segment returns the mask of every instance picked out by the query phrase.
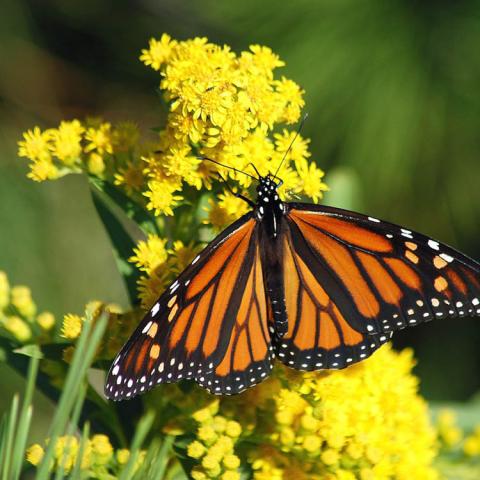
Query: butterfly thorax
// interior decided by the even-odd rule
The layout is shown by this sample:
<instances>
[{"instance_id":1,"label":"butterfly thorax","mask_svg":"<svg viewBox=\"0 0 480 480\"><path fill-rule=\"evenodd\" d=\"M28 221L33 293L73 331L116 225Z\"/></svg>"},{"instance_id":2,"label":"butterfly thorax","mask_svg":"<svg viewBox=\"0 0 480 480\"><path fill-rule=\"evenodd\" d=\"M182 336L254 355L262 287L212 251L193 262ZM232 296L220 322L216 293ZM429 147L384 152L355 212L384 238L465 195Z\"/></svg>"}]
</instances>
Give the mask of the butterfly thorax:
<instances>
[{"instance_id":1,"label":"butterfly thorax","mask_svg":"<svg viewBox=\"0 0 480 480\"><path fill-rule=\"evenodd\" d=\"M255 210L255 215L258 221L261 221L264 226L267 236L271 239L276 239L280 231L283 217L285 213L285 204L280 200L277 189L279 185L269 176L261 177L257 190L257 198Z\"/></svg>"}]
</instances>

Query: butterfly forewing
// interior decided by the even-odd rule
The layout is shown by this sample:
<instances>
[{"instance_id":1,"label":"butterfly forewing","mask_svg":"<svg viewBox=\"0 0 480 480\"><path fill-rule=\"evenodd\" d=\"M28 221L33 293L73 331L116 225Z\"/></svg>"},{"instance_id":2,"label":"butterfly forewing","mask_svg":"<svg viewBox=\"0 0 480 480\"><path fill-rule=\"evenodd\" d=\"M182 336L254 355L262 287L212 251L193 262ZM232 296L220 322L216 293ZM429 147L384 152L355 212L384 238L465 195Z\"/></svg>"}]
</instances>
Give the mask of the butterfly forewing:
<instances>
[{"instance_id":1,"label":"butterfly forewing","mask_svg":"<svg viewBox=\"0 0 480 480\"><path fill-rule=\"evenodd\" d=\"M248 214L226 230L207 247L165 292L154 305L117 356L108 374L105 390L107 396L116 400L128 398L147 390L159 383L193 378L212 392L222 384L217 393L236 392L241 384L244 389L244 382L236 382L235 378L250 368L250 364L265 362L269 354L270 342L266 332L265 293L261 289L262 270L258 258L257 223ZM248 338L260 330L264 335L262 344L254 348L249 358L250 350L245 352L243 346L251 350L251 341L244 342L245 331ZM234 359L227 367L222 358L233 352ZM243 314L244 304L248 302L249 314ZM255 322L250 320L251 311L255 313ZM238 340L238 345L231 340L232 335ZM261 378L260 373L254 376L257 382ZM268 361L262 368L267 373ZM244 292L249 292L246 300Z\"/></svg>"},{"instance_id":2,"label":"butterfly forewing","mask_svg":"<svg viewBox=\"0 0 480 480\"><path fill-rule=\"evenodd\" d=\"M302 204L291 204L288 218L293 244L329 297L336 305L350 327L362 333L377 334L389 332L436 318L451 317L480 314L480 265L459 252L425 236L387 222L339 209Z\"/></svg>"}]
</instances>

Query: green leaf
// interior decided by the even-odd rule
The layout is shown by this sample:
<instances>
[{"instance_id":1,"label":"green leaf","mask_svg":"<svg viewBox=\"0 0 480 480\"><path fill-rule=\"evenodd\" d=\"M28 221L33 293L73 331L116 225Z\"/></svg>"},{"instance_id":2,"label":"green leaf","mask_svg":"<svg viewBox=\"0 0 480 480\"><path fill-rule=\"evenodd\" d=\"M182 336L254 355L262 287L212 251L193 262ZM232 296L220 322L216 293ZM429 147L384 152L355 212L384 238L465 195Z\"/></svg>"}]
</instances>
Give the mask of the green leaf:
<instances>
[{"instance_id":1,"label":"green leaf","mask_svg":"<svg viewBox=\"0 0 480 480\"><path fill-rule=\"evenodd\" d=\"M40 359L44 358L44 356L39 346L35 344L30 344L13 350L14 353L22 354L32 358Z\"/></svg>"},{"instance_id":2,"label":"green leaf","mask_svg":"<svg viewBox=\"0 0 480 480\"><path fill-rule=\"evenodd\" d=\"M108 234L111 241L118 269L121 274L126 286L131 305L135 305L138 303L137 290L137 281L139 277L139 271L127 261L132 254L136 244L123 225L112 211L102 195L96 190L92 190L92 200L99 216Z\"/></svg>"},{"instance_id":3,"label":"green leaf","mask_svg":"<svg viewBox=\"0 0 480 480\"><path fill-rule=\"evenodd\" d=\"M138 227L142 230L144 234L153 233L160 234L160 230L157 222L154 216L151 215L140 205L118 188L111 184L95 177L89 177L89 181L93 191L101 192L126 215L126 217L134 221Z\"/></svg>"}]
</instances>

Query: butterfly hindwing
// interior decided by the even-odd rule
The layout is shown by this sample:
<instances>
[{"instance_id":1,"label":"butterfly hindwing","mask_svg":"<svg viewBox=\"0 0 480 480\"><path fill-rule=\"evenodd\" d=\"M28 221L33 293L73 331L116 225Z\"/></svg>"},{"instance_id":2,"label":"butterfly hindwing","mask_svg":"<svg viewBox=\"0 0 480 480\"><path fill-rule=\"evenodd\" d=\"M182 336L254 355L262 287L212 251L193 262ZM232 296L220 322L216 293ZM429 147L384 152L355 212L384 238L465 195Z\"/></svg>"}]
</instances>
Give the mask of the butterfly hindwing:
<instances>
[{"instance_id":1,"label":"butterfly hindwing","mask_svg":"<svg viewBox=\"0 0 480 480\"><path fill-rule=\"evenodd\" d=\"M340 209L303 204L291 204L287 217L293 245L351 327L362 333L376 334L387 333L436 318L455 317L480 314L480 265L454 249L429 238L396 225L373 218Z\"/></svg>"},{"instance_id":2,"label":"butterfly hindwing","mask_svg":"<svg viewBox=\"0 0 480 480\"><path fill-rule=\"evenodd\" d=\"M335 299L328 295L323 284L326 277L323 271L318 269L311 253L296 230L286 230L283 241L283 281L285 293L285 301L288 320L288 330L282 337L276 336L274 342L276 354L281 361L288 366L302 370L340 369L366 358L390 338L389 334L370 335L351 326L339 309Z\"/></svg>"},{"instance_id":3,"label":"butterfly hindwing","mask_svg":"<svg viewBox=\"0 0 480 480\"><path fill-rule=\"evenodd\" d=\"M175 382L182 379L193 379L213 393L234 393L252 384L234 380L255 364L256 369L262 365L263 371L253 377L259 381L261 373L269 371L270 339L266 331L265 294L263 290L261 265L258 259L258 235L256 222L247 214L216 238L169 287L153 306L115 359L108 375L105 390L107 397L117 400L134 396L147 390L160 383ZM262 333L263 337L256 339L258 345L252 346L250 338L253 331ZM232 363L228 365L224 357L233 355ZM248 314L244 313L245 308L250 309ZM245 334L248 338L245 350Z\"/></svg>"}]
</instances>

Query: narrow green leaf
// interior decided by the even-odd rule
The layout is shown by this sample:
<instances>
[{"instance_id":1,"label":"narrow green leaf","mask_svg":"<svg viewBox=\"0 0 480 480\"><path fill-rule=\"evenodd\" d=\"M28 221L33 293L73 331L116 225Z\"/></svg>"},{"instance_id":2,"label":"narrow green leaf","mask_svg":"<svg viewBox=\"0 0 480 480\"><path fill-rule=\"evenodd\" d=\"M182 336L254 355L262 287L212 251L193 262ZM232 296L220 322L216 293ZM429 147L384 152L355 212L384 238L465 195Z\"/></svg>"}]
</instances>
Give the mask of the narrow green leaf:
<instances>
[{"instance_id":1,"label":"narrow green leaf","mask_svg":"<svg viewBox=\"0 0 480 480\"><path fill-rule=\"evenodd\" d=\"M79 448L77 455L76 461L71 473L71 480L81 480L82 476L81 465L82 465L83 455L85 451L89 438L90 430L90 426L89 422L86 422L83 427L82 436L80 441Z\"/></svg>"},{"instance_id":2,"label":"narrow green leaf","mask_svg":"<svg viewBox=\"0 0 480 480\"><path fill-rule=\"evenodd\" d=\"M131 237L122 224L106 203L102 197L96 190L92 190L92 200L99 216L106 230L112 244L118 269L125 283L129 297L130 302L133 306L138 303L137 290L137 281L139 277L139 271L133 265L128 262L128 259L132 254L136 244Z\"/></svg>"},{"instance_id":3,"label":"narrow green leaf","mask_svg":"<svg viewBox=\"0 0 480 480\"><path fill-rule=\"evenodd\" d=\"M15 427L17 420L19 401L18 395L14 395L8 418L8 421L6 425L6 440L4 446L4 455L2 469L2 480L11 480L10 471L11 460L12 454L12 448L14 440Z\"/></svg>"},{"instance_id":4,"label":"narrow green leaf","mask_svg":"<svg viewBox=\"0 0 480 480\"><path fill-rule=\"evenodd\" d=\"M154 465L152 469L154 473L152 480L163 480L169 459L169 455L171 451L174 439L175 438L171 436L167 436L164 440L162 444Z\"/></svg>"},{"instance_id":5,"label":"narrow green leaf","mask_svg":"<svg viewBox=\"0 0 480 480\"><path fill-rule=\"evenodd\" d=\"M86 394L87 390L87 384L84 382L82 382L78 396L74 406L72 415L67 427L65 434L69 440L71 439L77 427L81 411ZM65 477L64 464L69 455L73 445L71 441L68 441L66 445L63 453L63 457L57 470L55 476L55 480L61 480Z\"/></svg>"},{"instance_id":6,"label":"narrow green leaf","mask_svg":"<svg viewBox=\"0 0 480 480\"><path fill-rule=\"evenodd\" d=\"M32 398L38 372L39 358L35 356L30 360L24 397L18 423L16 436L14 444L14 453L12 461L12 479L17 480L20 476L21 471L24 460L24 456L28 435L30 429L32 414Z\"/></svg>"},{"instance_id":7,"label":"narrow green leaf","mask_svg":"<svg viewBox=\"0 0 480 480\"><path fill-rule=\"evenodd\" d=\"M92 361L100 341L106 328L108 317L104 312L98 319L92 329L92 318L88 316L84 323L82 332L77 342L71 365L68 372L58 406L51 425L50 432L50 441L37 473L38 480L42 480L47 478L49 465L53 457L55 442L59 435L64 432L71 413L76 401L82 383L85 379L87 371Z\"/></svg>"},{"instance_id":8,"label":"narrow green leaf","mask_svg":"<svg viewBox=\"0 0 480 480\"><path fill-rule=\"evenodd\" d=\"M128 461L121 473L118 480L131 480L132 476L133 476L135 464L139 453L140 448L144 441L153 423L155 416L154 411L149 411L140 421L135 432L132 442L130 450L130 456Z\"/></svg>"}]
</instances>

